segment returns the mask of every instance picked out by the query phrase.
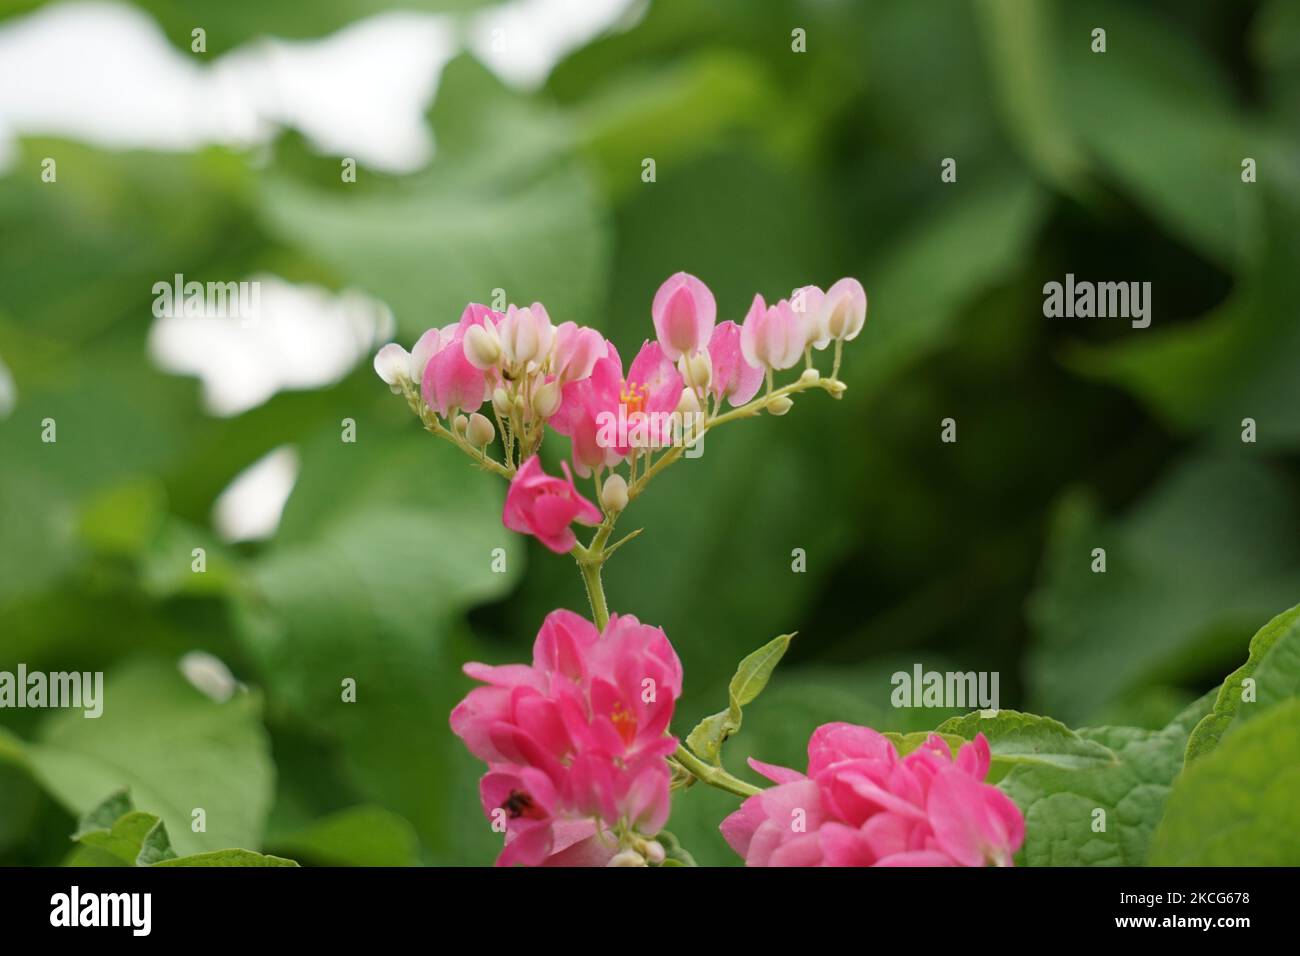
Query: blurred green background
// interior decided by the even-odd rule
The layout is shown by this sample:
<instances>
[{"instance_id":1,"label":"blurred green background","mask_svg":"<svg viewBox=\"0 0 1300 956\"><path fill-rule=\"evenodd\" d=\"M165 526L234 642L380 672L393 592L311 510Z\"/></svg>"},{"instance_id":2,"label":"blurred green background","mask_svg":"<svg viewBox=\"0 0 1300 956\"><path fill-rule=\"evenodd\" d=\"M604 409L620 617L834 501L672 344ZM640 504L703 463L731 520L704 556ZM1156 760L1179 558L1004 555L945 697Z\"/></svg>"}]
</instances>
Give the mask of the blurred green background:
<instances>
[{"instance_id":1,"label":"blurred green background","mask_svg":"<svg viewBox=\"0 0 1300 956\"><path fill-rule=\"evenodd\" d=\"M814 726L835 718L896 730L932 728L946 713L891 709L889 674L912 666L1000 672L1001 705L1048 714L1074 726L1111 722L1158 727L1243 660L1249 635L1300 596L1300 7L1287 0L1165 0L1149 3L662 0L634 22L570 52L536 91L515 90L465 52L448 63L427 116L438 148L427 168L402 176L361 167L356 184L292 130L264 150L107 151L74 141L22 138L0 183L0 353L17 397L0 426L0 669L107 671L107 714L97 722L62 712L0 711L0 864L55 864L69 858L74 817L126 783L141 808L161 813L181 851L247 845L318 864L489 864L500 844L477 807L478 764L448 731L447 712L470 687L461 662L523 660L548 610L587 607L573 564L501 528L502 485L423 432L362 359L337 385L286 392L231 418L206 412L196 379L160 371L147 353L153 283L173 276L224 281L260 274L371 294L391 306L404 345L496 289L607 333L627 357L651 331L648 305L660 281L684 268L716 291L720 318L741 319L754 291L772 300L801 284L858 276L871 298L866 330L846 351L844 401L808 396L787 416L732 425L709 438L704 456L671 469L621 522L646 531L607 567L610 608L665 627L687 668L676 733L720 707L736 660L776 634L798 629L797 642L726 755L796 764ZM210 58L260 33L314 38L390 6L373 0L312 4L162 3L140 2L186 52L192 21L207 26ZM248 465L285 444L297 449L301 471L273 538L226 545L212 529L213 500ZM1044 319L1041 286L1070 272L1081 279L1152 282L1154 322L1143 331L1122 320ZM703 864L736 864L715 829L736 800L697 786L677 799L670 827ZM217 704L187 685L175 662L195 649L216 655L248 690ZM468 16L476 4L425 1L404 6ZM190 833L190 807L207 809L208 833ZM58 156L58 183L40 181L44 156ZM208 572L190 573L192 548L207 548ZM1107 574L1089 572L1094 547L1107 549ZM944 158L957 159L957 183L939 181ZM1258 183L1241 182L1242 158L1257 161ZM939 442L945 417L957 420L957 443ZM57 444L40 442L44 418L57 420ZM495 547L507 549L508 573L491 573ZM1095 26L1107 29L1106 53L1089 50ZM807 573L791 573L793 548L806 549ZM345 677L357 680L357 703L340 702ZM357 442L339 441L343 418L356 420ZM1257 443L1240 441L1245 417L1257 421ZM807 53L791 51L792 29L806 30ZM567 440L552 436L549 462L567 455Z\"/></svg>"}]
</instances>

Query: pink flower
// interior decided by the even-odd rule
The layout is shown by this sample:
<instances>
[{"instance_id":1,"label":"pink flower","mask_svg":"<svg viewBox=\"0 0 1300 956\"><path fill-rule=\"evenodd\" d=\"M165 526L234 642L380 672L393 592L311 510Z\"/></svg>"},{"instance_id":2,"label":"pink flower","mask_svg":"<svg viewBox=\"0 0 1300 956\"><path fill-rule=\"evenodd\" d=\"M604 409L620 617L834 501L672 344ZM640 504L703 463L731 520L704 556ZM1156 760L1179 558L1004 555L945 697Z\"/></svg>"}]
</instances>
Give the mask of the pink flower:
<instances>
[{"instance_id":1,"label":"pink flower","mask_svg":"<svg viewBox=\"0 0 1300 956\"><path fill-rule=\"evenodd\" d=\"M534 455L525 461L512 480L506 497L502 519L505 526L514 531L535 536L552 551L563 554L571 550L576 543L576 537L570 525L575 520L592 527L603 519L600 510L576 491L567 463L562 463L564 478L551 477L544 472L538 457Z\"/></svg>"},{"instance_id":2,"label":"pink flower","mask_svg":"<svg viewBox=\"0 0 1300 956\"><path fill-rule=\"evenodd\" d=\"M701 280L684 272L679 272L667 278L657 291L652 304L652 316L660 346L670 360L675 361L684 354L691 355L707 346L716 318L716 304L713 294Z\"/></svg>"},{"instance_id":3,"label":"pink flower","mask_svg":"<svg viewBox=\"0 0 1300 956\"><path fill-rule=\"evenodd\" d=\"M472 412L478 409L490 394L494 383L492 375L476 367L466 358L463 342L467 329L499 319L500 315L482 305L472 304L465 309L459 322L453 327L429 331L421 339L412 354L413 360L418 358L417 353L427 353L430 347L437 349L425 361L422 376L422 395L426 404L445 419L455 411Z\"/></svg>"},{"instance_id":4,"label":"pink flower","mask_svg":"<svg viewBox=\"0 0 1300 956\"><path fill-rule=\"evenodd\" d=\"M552 371L562 385L587 378L591 373L596 362L606 354L607 344L600 332L591 328L579 326L573 322L563 322L556 328Z\"/></svg>"},{"instance_id":5,"label":"pink flower","mask_svg":"<svg viewBox=\"0 0 1300 956\"><path fill-rule=\"evenodd\" d=\"M753 398L763 383L764 373L762 368L750 364L743 355L741 349L741 328L735 322L725 321L718 324L714 330L708 346L712 367L712 377L711 390L718 401L725 397L733 407L740 406Z\"/></svg>"},{"instance_id":6,"label":"pink flower","mask_svg":"<svg viewBox=\"0 0 1300 956\"><path fill-rule=\"evenodd\" d=\"M779 370L790 368L798 362L808 345L811 316L793 311L789 301L783 299L773 306L767 307L761 295L756 295L742 326L740 341L743 357L750 365Z\"/></svg>"},{"instance_id":7,"label":"pink flower","mask_svg":"<svg viewBox=\"0 0 1300 956\"><path fill-rule=\"evenodd\" d=\"M556 431L571 438L574 464L580 475L589 474L592 467L615 465L628 455L641 436L647 445L661 445L669 440L671 432L671 412L677 407L684 385L681 375L658 344L646 341L638 353L625 377L617 350L610 342L605 356L596 362L588 378L564 386L562 405L550 422Z\"/></svg>"},{"instance_id":8,"label":"pink flower","mask_svg":"<svg viewBox=\"0 0 1300 956\"><path fill-rule=\"evenodd\" d=\"M982 734L961 747L955 760L943 738L932 734L923 746L900 759L890 741L869 728L833 722L817 728L809 742L808 774L751 760L752 767L778 785L747 799L720 827L726 841L752 866L952 866L1009 865L1024 839L1024 819L1019 809L1002 791L984 782L991 761L988 743Z\"/></svg>"},{"instance_id":9,"label":"pink flower","mask_svg":"<svg viewBox=\"0 0 1300 956\"><path fill-rule=\"evenodd\" d=\"M595 839L595 820L612 827L621 821L653 836L668 818L671 775L664 758L676 748L676 739L665 735L682 685L681 663L662 629L643 625L633 616L612 615L603 633L574 612L559 610L549 614L536 637L532 665L465 665L465 672L486 685L473 689L451 714L451 728L489 768L480 788L485 815L506 821L506 846L497 864L602 865L613 853Z\"/></svg>"}]
</instances>

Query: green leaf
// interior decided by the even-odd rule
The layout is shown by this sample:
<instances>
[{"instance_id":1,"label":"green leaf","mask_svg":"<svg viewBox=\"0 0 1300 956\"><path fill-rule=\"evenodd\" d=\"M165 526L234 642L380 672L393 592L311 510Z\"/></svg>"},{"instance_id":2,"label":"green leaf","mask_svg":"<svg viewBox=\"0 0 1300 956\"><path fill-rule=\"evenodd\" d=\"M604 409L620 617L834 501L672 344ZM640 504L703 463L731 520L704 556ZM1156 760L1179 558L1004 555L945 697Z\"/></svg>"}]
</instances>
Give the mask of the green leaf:
<instances>
[{"instance_id":1,"label":"green leaf","mask_svg":"<svg viewBox=\"0 0 1300 956\"><path fill-rule=\"evenodd\" d=\"M1209 710L1211 695L1204 696L1161 731L1108 727L1079 730L1077 736L1113 751L1119 762L1109 765L1098 763L1076 769L1029 764L1018 765L998 784L1023 811L1026 824L1026 839L1018 860L1030 866L1137 866L1145 863L1151 838L1161 816L1170 786L1180 770L1190 728Z\"/></svg>"},{"instance_id":2,"label":"green leaf","mask_svg":"<svg viewBox=\"0 0 1300 956\"><path fill-rule=\"evenodd\" d=\"M273 772L266 733L260 722L260 698L246 693L221 704L208 699L183 679L175 667L153 660L141 660L111 673L105 683L103 716L90 720L77 711L56 713L43 724L36 741L25 746L26 759L36 780L72 813L87 813L102 805L103 794L127 788L139 806L162 817L177 851L187 853L233 846L258 846L271 799ZM191 827L193 809L204 809L208 831L196 834Z\"/></svg>"},{"instance_id":3,"label":"green leaf","mask_svg":"<svg viewBox=\"0 0 1300 956\"><path fill-rule=\"evenodd\" d=\"M1189 739L1186 756L1188 762L1204 756L1218 747L1224 735L1235 726L1261 714L1276 704L1300 694L1300 604L1270 620L1250 641L1248 660L1224 680L1212 711L1195 726ZM1249 702L1243 684L1248 679L1252 681Z\"/></svg>"},{"instance_id":4,"label":"green leaf","mask_svg":"<svg viewBox=\"0 0 1300 956\"><path fill-rule=\"evenodd\" d=\"M165 826L159 817L154 814L132 809L124 814L107 829L81 829L73 838L83 845L111 854L123 864L130 866L146 866L175 858L176 854L172 851Z\"/></svg>"},{"instance_id":5,"label":"green leaf","mask_svg":"<svg viewBox=\"0 0 1300 956\"><path fill-rule=\"evenodd\" d=\"M1230 733L1217 748L1188 767L1175 783L1164 816L1152 845L1151 862L1156 865L1183 866L1300 866L1300 759L1300 700L1293 699L1276 706Z\"/></svg>"},{"instance_id":6,"label":"green leaf","mask_svg":"<svg viewBox=\"0 0 1300 956\"><path fill-rule=\"evenodd\" d=\"M1086 739L1052 718L1009 710L1000 710L987 717L978 712L950 719L939 726L938 733L969 741L982 732L988 740L993 760L1010 764L1044 765L1069 770L1115 766L1118 758L1110 749L1094 740Z\"/></svg>"},{"instance_id":7,"label":"green leaf","mask_svg":"<svg viewBox=\"0 0 1300 956\"><path fill-rule=\"evenodd\" d=\"M162 861L154 865L165 867L298 867L298 863L292 860L270 855L266 855L244 849L233 848L201 853Z\"/></svg>"},{"instance_id":8,"label":"green leaf","mask_svg":"<svg viewBox=\"0 0 1300 956\"><path fill-rule=\"evenodd\" d=\"M272 841L275 849L299 859L331 866L376 866L399 867L416 866L419 862L419 840L411 824L403 818L381 807L364 805L346 809L314 820L304 828Z\"/></svg>"},{"instance_id":9,"label":"green leaf","mask_svg":"<svg viewBox=\"0 0 1300 956\"><path fill-rule=\"evenodd\" d=\"M775 668L788 649L795 632L777 637L742 660L729 685L730 709L739 726L742 708L752 702L766 686Z\"/></svg>"},{"instance_id":10,"label":"green leaf","mask_svg":"<svg viewBox=\"0 0 1300 956\"><path fill-rule=\"evenodd\" d=\"M719 763L722 744L740 730L743 717L743 707L752 702L766 686L776 666L787 651L794 633L779 636L745 657L740 663L729 684L729 706L726 710L705 718L687 735L687 745L696 755L709 762Z\"/></svg>"}]
</instances>

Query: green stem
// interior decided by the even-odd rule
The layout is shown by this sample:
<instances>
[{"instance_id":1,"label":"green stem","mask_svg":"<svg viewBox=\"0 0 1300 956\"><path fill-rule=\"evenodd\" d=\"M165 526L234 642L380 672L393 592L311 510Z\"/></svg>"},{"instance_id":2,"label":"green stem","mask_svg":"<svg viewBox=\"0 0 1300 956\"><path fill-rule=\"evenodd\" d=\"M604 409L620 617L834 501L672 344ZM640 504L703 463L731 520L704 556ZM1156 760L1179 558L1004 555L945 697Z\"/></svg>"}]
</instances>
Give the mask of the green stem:
<instances>
[{"instance_id":1,"label":"green stem","mask_svg":"<svg viewBox=\"0 0 1300 956\"><path fill-rule=\"evenodd\" d=\"M742 797L747 797L761 792L760 789L732 775L720 767L711 767L693 754L684 745L679 744L673 756L678 762L698 779L711 786Z\"/></svg>"}]
</instances>

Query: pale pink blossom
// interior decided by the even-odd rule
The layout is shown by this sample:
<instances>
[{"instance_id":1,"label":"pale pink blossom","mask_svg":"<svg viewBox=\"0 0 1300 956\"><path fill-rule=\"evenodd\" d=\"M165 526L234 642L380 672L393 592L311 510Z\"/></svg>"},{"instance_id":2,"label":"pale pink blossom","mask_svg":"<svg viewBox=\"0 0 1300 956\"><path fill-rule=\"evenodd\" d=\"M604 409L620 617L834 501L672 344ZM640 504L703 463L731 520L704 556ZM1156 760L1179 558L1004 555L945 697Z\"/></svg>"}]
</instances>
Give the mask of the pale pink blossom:
<instances>
[{"instance_id":1,"label":"pale pink blossom","mask_svg":"<svg viewBox=\"0 0 1300 956\"><path fill-rule=\"evenodd\" d=\"M521 308L510 304L504 317L497 323L496 330L505 364L520 370L527 368L530 362L540 365L551 351L555 333L547 311L541 303L534 303L530 306Z\"/></svg>"},{"instance_id":2,"label":"pale pink blossom","mask_svg":"<svg viewBox=\"0 0 1300 956\"><path fill-rule=\"evenodd\" d=\"M502 521L507 528L520 533L533 535L555 553L567 553L576 545L576 537L571 527L574 520L593 527L603 519L600 510L576 491L567 462L562 464L564 478L549 476L543 470L539 459L535 454L521 465L512 480L505 501Z\"/></svg>"},{"instance_id":3,"label":"pale pink blossom","mask_svg":"<svg viewBox=\"0 0 1300 956\"><path fill-rule=\"evenodd\" d=\"M587 378L598 360L607 354L607 346L604 337L596 329L580 326L573 322L565 322L556 327L554 341L554 357L552 371L562 385Z\"/></svg>"},{"instance_id":4,"label":"pale pink blossom","mask_svg":"<svg viewBox=\"0 0 1300 956\"><path fill-rule=\"evenodd\" d=\"M712 367L711 391L718 401L725 397L734 408L751 400L761 387L764 379L763 368L751 364L745 359L741 349L741 328L735 322L725 321L715 327L708 346Z\"/></svg>"},{"instance_id":5,"label":"pale pink blossom","mask_svg":"<svg viewBox=\"0 0 1300 956\"><path fill-rule=\"evenodd\" d=\"M781 300L771 307L767 306L761 295L756 295L742 326L740 341L743 358L751 365L778 370L790 368L798 362L807 349L811 316L795 312L788 300Z\"/></svg>"},{"instance_id":6,"label":"pale pink blossom","mask_svg":"<svg viewBox=\"0 0 1300 956\"><path fill-rule=\"evenodd\" d=\"M675 361L684 354L690 355L706 347L716 321L716 302L712 293L701 280L685 272L679 272L667 278L657 291L652 304L652 316L660 346L669 359Z\"/></svg>"},{"instance_id":7,"label":"pale pink blossom","mask_svg":"<svg viewBox=\"0 0 1300 956\"><path fill-rule=\"evenodd\" d=\"M991 761L987 739L981 734L960 748L955 761L944 739L934 734L919 748L901 759L888 739L868 728L842 723L819 726L808 743L808 774L755 761L750 765L777 785L747 799L719 828L730 846L752 866L951 866L1010 865L1024 838L1024 819L1019 809L1001 790L984 782Z\"/></svg>"},{"instance_id":8,"label":"pale pink blossom","mask_svg":"<svg viewBox=\"0 0 1300 956\"><path fill-rule=\"evenodd\" d=\"M816 348L823 348L832 340L850 341L857 336L864 326L868 305L866 294L861 284L855 278L842 278L832 285L820 302L820 307L816 311Z\"/></svg>"},{"instance_id":9,"label":"pale pink blossom","mask_svg":"<svg viewBox=\"0 0 1300 956\"><path fill-rule=\"evenodd\" d=\"M430 329L421 339L412 355L414 361L417 352L425 352L431 345L437 349L426 359L421 377L421 391L425 403L445 419L457 411L469 413L477 410L490 395L496 381L495 374L475 367L466 357L463 342L467 330L473 326L488 324L500 318L499 314L479 304L469 304L457 324L439 330Z\"/></svg>"}]
</instances>

